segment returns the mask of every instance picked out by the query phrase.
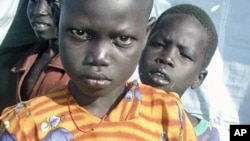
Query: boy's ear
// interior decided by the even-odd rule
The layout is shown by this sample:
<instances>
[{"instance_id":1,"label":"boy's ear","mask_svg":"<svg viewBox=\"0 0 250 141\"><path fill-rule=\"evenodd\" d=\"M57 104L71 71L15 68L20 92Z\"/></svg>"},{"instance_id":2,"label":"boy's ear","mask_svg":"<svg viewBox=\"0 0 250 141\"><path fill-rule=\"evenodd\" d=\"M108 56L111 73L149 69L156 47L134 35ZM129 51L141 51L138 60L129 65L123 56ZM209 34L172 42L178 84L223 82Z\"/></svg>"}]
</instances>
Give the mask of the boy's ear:
<instances>
[{"instance_id":1,"label":"boy's ear","mask_svg":"<svg viewBox=\"0 0 250 141\"><path fill-rule=\"evenodd\" d=\"M60 8L58 4L54 3L52 3L51 6L53 20L54 24L56 27L57 30L59 25L60 12Z\"/></svg>"},{"instance_id":2,"label":"boy's ear","mask_svg":"<svg viewBox=\"0 0 250 141\"><path fill-rule=\"evenodd\" d=\"M147 29L146 34L147 39L148 37L156 22L156 18L154 17L150 17L150 19L148 21Z\"/></svg>"},{"instance_id":3,"label":"boy's ear","mask_svg":"<svg viewBox=\"0 0 250 141\"><path fill-rule=\"evenodd\" d=\"M196 79L191 86L192 89L198 88L203 82L206 77L208 73L208 71L206 70L202 70Z\"/></svg>"}]
</instances>

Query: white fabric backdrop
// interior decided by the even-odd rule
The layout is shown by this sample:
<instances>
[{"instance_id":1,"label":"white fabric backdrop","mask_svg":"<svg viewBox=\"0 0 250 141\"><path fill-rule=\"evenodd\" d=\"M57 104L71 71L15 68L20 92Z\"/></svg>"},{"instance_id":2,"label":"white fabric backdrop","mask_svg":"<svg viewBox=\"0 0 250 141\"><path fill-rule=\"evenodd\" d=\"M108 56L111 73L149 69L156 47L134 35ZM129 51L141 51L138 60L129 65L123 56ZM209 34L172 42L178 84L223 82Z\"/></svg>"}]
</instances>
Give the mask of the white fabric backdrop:
<instances>
[{"instance_id":1,"label":"white fabric backdrop","mask_svg":"<svg viewBox=\"0 0 250 141\"><path fill-rule=\"evenodd\" d=\"M0 0L0 10L1 8L0 15L0 46L2 42L5 37L5 36L7 33L13 21L14 17L16 13L19 2L19 0Z\"/></svg>"}]
</instances>

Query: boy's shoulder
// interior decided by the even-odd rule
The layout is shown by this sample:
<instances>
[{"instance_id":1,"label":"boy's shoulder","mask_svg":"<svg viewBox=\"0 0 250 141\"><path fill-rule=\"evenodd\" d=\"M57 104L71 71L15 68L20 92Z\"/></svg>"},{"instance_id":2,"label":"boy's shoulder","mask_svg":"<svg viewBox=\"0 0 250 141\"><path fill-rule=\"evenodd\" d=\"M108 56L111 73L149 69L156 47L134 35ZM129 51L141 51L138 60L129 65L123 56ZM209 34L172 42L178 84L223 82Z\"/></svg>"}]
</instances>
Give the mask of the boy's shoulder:
<instances>
[{"instance_id":1,"label":"boy's shoulder","mask_svg":"<svg viewBox=\"0 0 250 141\"><path fill-rule=\"evenodd\" d=\"M11 71L16 72L20 71L21 70L27 66L32 64L29 62L33 62L37 57L42 51L45 48L49 47L49 43L50 42L46 41L40 40L42 41L39 41L32 45L24 54L17 62L12 68Z\"/></svg>"},{"instance_id":2,"label":"boy's shoulder","mask_svg":"<svg viewBox=\"0 0 250 141\"><path fill-rule=\"evenodd\" d=\"M149 85L147 85L140 83L139 86L140 91L143 96L146 97L150 97L157 98L169 101L174 100L178 100L179 102L180 98L179 95L177 93L173 92L165 92L164 90L153 87Z\"/></svg>"},{"instance_id":3,"label":"boy's shoulder","mask_svg":"<svg viewBox=\"0 0 250 141\"><path fill-rule=\"evenodd\" d=\"M174 92L165 92L164 90L158 89L148 85L143 84L139 84L139 87L142 99L142 104L144 105L148 105L145 107L151 106L151 109L158 109L159 107L165 109L169 109L167 110L174 109L172 110L180 108L182 109L183 107L181 100L178 94Z\"/></svg>"},{"instance_id":4,"label":"boy's shoulder","mask_svg":"<svg viewBox=\"0 0 250 141\"><path fill-rule=\"evenodd\" d=\"M68 101L67 92L68 92L67 87L63 87L65 88L58 89L52 92L42 96L36 97L27 101L22 101L13 106L12 106L5 108L0 117L0 139L1 141L1 136L11 138L9 137L14 137L13 135L27 134L31 132L35 129L41 129L42 132L47 130L52 124L57 126L60 120L64 119L65 115L65 111L68 111L68 106L66 106ZM26 125L23 129L23 125ZM11 134L8 133L13 133Z\"/></svg>"},{"instance_id":5,"label":"boy's shoulder","mask_svg":"<svg viewBox=\"0 0 250 141\"><path fill-rule=\"evenodd\" d=\"M36 116L42 113L46 113L46 111L53 111L53 109L56 110L55 107L59 108L58 107L58 105L65 105L67 102L67 94L68 90L66 86L65 86L63 87L62 87L55 89L49 93L44 95L33 98L27 101L22 101L18 103L15 105L5 108L2 112L1 117L0 115L0 120L2 120L6 118L9 119L16 117L20 120L23 119L27 118L29 116Z\"/></svg>"}]
</instances>

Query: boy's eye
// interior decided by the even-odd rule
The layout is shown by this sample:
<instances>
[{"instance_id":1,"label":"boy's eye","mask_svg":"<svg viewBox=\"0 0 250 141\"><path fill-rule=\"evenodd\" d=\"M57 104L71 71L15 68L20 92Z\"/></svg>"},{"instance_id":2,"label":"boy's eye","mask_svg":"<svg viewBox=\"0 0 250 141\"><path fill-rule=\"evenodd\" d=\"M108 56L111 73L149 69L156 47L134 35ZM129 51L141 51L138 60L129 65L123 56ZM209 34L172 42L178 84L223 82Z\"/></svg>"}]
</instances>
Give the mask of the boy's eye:
<instances>
[{"instance_id":1,"label":"boy's eye","mask_svg":"<svg viewBox=\"0 0 250 141\"><path fill-rule=\"evenodd\" d=\"M50 3L59 3L59 0L46 0Z\"/></svg>"},{"instance_id":2,"label":"boy's eye","mask_svg":"<svg viewBox=\"0 0 250 141\"><path fill-rule=\"evenodd\" d=\"M192 60L189 56L184 53L180 53L182 52L179 53L182 58L189 61L193 61Z\"/></svg>"},{"instance_id":3,"label":"boy's eye","mask_svg":"<svg viewBox=\"0 0 250 141\"><path fill-rule=\"evenodd\" d=\"M82 30L73 30L71 31L74 36L83 40L87 40L91 39L91 37L86 31Z\"/></svg>"},{"instance_id":4,"label":"boy's eye","mask_svg":"<svg viewBox=\"0 0 250 141\"><path fill-rule=\"evenodd\" d=\"M158 47L156 48L161 47L165 47L161 44L156 42L152 42L151 44L150 42L150 46L154 47Z\"/></svg>"},{"instance_id":5,"label":"boy's eye","mask_svg":"<svg viewBox=\"0 0 250 141\"><path fill-rule=\"evenodd\" d=\"M60 4L59 0L47 0L49 4L55 3L56 4L59 6Z\"/></svg>"},{"instance_id":6,"label":"boy's eye","mask_svg":"<svg viewBox=\"0 0 250 141\"><path fill-rule=\"evenodd\" d=\"M133 40L134 39L128 36L120 36L114 39L114 43L120 46L128 46L132 44Z\"/></svg>"}]
</instances>

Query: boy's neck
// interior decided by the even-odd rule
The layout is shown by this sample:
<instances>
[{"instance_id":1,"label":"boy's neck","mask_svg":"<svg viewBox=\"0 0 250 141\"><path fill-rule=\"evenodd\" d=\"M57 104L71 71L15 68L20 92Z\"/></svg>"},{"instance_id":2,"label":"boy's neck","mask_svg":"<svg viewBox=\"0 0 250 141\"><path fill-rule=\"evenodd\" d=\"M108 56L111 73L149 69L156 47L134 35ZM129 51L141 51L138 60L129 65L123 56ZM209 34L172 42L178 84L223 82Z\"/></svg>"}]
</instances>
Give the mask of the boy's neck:
<instances>
[{"instance_id":1,"label":"boy's neck","mask_svg":"<svg viewBox=\"0 0 250 141\"><path fill-rule=\"evenodd\" d=\"M123 87L122 92L121 90L117 90L117 92L113 92L113 94L108 95L104 97L98 97L98 98L87 96L87 95L82 93L73 82L69 82L69 87L71 94L74 98L78 105L83 107L92 114L99 118L101 118L109 113L109 112L121 99L124 95L125 85Z\"/></svg>"},{"instance_id":2,"label":"boy's neck","mask_svg":"<svg viewBox=\"0 0 250 141\"><path fill-rule=\"evenodd\" d=\"M53 52L58 53L59 50L58 41L57 39L52 39L50 40L49 41L49 48L52 49Z\"/></svg>"}]
</instances>

